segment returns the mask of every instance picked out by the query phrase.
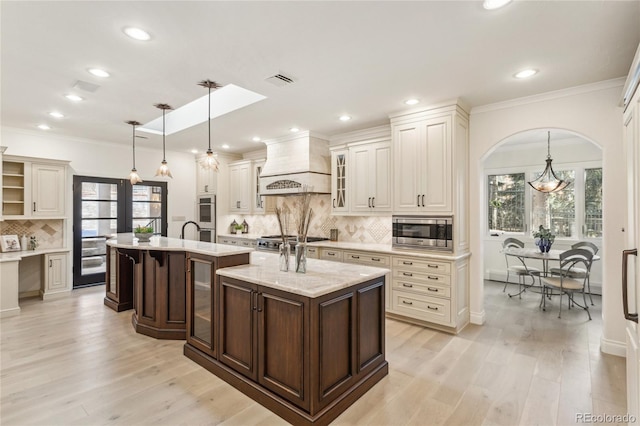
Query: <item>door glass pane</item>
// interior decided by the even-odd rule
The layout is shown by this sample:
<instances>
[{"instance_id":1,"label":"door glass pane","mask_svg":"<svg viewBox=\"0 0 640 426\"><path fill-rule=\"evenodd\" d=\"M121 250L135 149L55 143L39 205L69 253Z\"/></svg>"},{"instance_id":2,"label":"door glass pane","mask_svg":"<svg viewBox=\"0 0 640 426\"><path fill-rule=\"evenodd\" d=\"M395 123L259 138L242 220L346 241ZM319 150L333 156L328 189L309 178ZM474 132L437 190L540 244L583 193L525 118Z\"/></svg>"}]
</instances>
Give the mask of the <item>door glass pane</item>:
<instances>
[{"instance_id":1,"label":"door glass pane","mask_svg":"<svg viewBox=\"0 0 640 426\"><path fill-rule=\"evenodd\" d=\"M162 225L162 188L159 186L154 186L135 184L132 189L132 226L134 230L138 226L144 227L151 226L154 230L154 234L160 234Z\"/></svg>"},{"instance_id":2,"label":"door glass pane","mask_svg":"<svg viewBox=\"0 0 640 426\"><path fill-rule=\"evenodd\" d=\"M82 182L81 207L81 253L80 257L81 261L80 270L81 275L101 274L105 273L106 261L106 241L107 237L117 232L117 184L90 182Z\"/></svg>"},{"instance_id":3,"label":"door glass pane","mask_svg":"<svg viewBox=\"0 0 640 426\"><path fill-rule=\"evenodd\" d=\"M193 303L194 308L193 317L193 328L191 332L193 336L210 345L212 340L211 335L212 301L211 284L211 268L209 263L200 262L192 259L192 269Z\"/></svg>"}]
</instances>

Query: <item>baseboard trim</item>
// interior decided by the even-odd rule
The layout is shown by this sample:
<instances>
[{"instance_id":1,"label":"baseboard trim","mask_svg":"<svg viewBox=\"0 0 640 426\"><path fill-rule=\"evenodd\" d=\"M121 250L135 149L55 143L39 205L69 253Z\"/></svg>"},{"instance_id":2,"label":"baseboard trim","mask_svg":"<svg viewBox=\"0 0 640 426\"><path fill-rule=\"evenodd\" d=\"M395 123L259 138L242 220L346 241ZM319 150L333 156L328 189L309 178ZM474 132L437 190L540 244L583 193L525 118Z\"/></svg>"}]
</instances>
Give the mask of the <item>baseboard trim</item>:
<instances>
[{"instance_id":1,"label":"baseboard trim","mask_svg":"<svg viewBox=\"0 0 640 426\"><path fill-rule=\"evenodd\" d=\"M624 342L617 341L606 339L603 337L601 337L600 342L600 348L601 352L612 355L618 356L626 358L626 343Z\"/></svg>"},{"instance_id":2,"label":"baseboard trim","mask_svg":"<svg viewBox=\"0 0 640 426\"><path fill-rule=\"evenodd\" d=\"M470 312L470 323L473 324L478 325L482 325L485 323L485 319L486 315L484 309L480 312Z\"/></svg>"}]
</instances>

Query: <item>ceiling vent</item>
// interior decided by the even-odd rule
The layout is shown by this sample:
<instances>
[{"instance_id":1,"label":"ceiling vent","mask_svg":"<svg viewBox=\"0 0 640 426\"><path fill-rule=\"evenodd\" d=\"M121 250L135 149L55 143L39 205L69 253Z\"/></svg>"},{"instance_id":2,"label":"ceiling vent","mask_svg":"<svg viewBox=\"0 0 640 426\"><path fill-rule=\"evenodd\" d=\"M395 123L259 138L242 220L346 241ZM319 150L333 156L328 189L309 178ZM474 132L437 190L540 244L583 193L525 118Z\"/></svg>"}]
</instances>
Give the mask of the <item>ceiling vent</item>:
<instances>
[{"instance_id":1,"label":"ceiling vent","mask_svg":"<svg viewBox=\"0 0 640 426\"><path fill-rule=\"evenodd\" d=\"M265 81L266 81L278 87L283 87L288 85L294 83L294 82L293 78L287 76L281 73L279 73L265 79Z\"/></svg>"},{"instance_id":2,"label":"ceiling vent","mask_svg":"<svg viewBox=\"0 0 640 426\"><path fill-rule=\"evenodd\" d=\"M100 87L99 85L79 80L72 87L87 92L93 93L97 91Z\"/></svg>"}]
</instances>

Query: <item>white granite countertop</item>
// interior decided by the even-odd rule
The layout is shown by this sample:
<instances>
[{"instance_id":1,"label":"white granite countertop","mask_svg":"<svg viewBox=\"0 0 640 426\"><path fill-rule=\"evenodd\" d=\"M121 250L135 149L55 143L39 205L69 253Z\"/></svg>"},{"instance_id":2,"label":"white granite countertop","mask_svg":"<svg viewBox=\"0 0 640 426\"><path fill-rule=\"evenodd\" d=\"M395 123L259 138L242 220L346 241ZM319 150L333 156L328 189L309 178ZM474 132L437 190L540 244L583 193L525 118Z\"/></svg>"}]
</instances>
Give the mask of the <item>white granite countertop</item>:
<instances>
[{"instance_id":1,"label":"white granite countertop","mask_svg":"<svg viewBox=\"0 0 640 426\"><path fill-rule=\"evenodd\" d=\"M219 239L220 237L231 238L236 238L253 239L257 239L261 237L261 234L254 234L250 233L244 234L236 234L222 233L217 235Z\"/></svg>"},{"instance_id":2,"label":"white granite countertop","mask_svg":"<svg viewBox=\"0 0 640 426\"><path fill-rule=\"evenodd\" d=\"M251 253L250 264L218 269L217 274L223 276L296 294L313 298L317 297L391 273L388 269L313 259L307 259L307 272L303 274L294 272L294 265L293 254L291 260L291 268L289 272L279 272L279 254L258 251Z\"/></svg>"},{"instance_id":3,"label":"white granite countertop","mask_svg":"<svg viewBox=\"0 0 640 426\"><path fill-rule=\"evenodd\" d=\"M458 254L434 250L407 249L403 248L395 248L390 244L373 244L349 242L332 241L331 240L308 243L308 246L311 246L344 250L352 250L378 253L391 255L423 257L432 259L455 260L470 256L469 252Z\"/></svg>"},{"instance_id":4,"label":"white granite countertop","mask_svg":"<svg viewBox=\"0 0 640 426\"><path fill-rule=\"evenodd\" d=\"M122 233L113 238L107 240L106 245L118 248L145 250L174 251L183 251L207 255L215 257L219 257L252 252L253 248L233 246L231 245L210 243L191 240L187 240L157 236L151 237L150 242L145 242L141 243L130 233Z\"/></svg>"},{"instance_id":5,"label":"white granite countertop","mask_svg":"<svg viewBox=\"0 0 640 426\"><path fill-rule=\"evenodd\" d=\"M47 249L25 250L21 251L9 252L0 253L0 262L4 262L19 261L24 257L35 256L52 253L60 253L69 252L71 249L63 248L45 248Z\"/></svg>"}]
</instances>

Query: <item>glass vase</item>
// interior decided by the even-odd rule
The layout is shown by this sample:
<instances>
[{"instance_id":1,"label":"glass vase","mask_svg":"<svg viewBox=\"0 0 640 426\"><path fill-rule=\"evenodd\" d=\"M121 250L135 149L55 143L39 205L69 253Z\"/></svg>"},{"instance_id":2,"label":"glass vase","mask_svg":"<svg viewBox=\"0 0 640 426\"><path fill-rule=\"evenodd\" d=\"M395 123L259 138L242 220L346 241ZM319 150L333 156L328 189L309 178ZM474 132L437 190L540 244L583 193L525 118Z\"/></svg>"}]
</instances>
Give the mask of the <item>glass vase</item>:
<instances>
[{"instance_id":1,"label":"glass vase","mask_svg":"<svg viewBox=\"0 0 640 426\"><path fill-rule=\"evenodd\" d=\"M279 271L289 272L290 252L290 243L281 243L279 247Z\"/></svg>"},{"instance_id":2,"label":"glass vase","mask_svg":"<svg viewBox=\"0 0 640 426\"><path fill-rule=\"evenodd\" d=\"M295 247L295 272L300 273L306 273L307 251L307 244L299 242Z\"/></svg>"}]
</instances>

